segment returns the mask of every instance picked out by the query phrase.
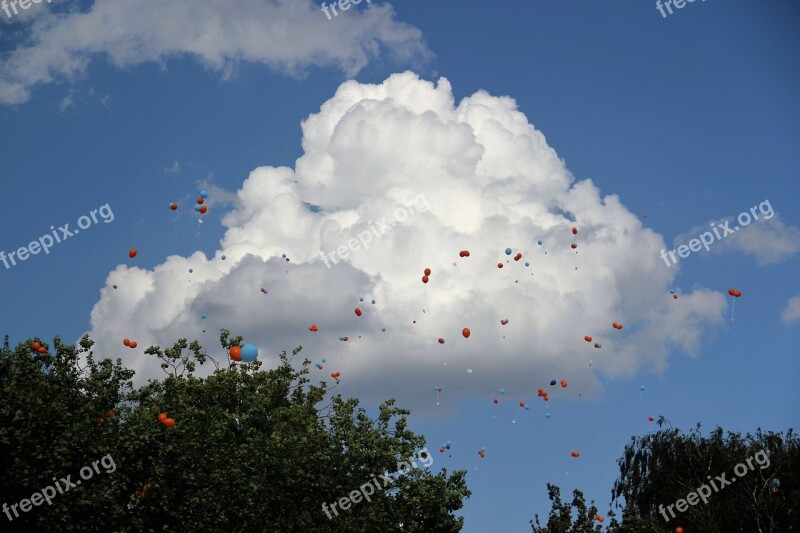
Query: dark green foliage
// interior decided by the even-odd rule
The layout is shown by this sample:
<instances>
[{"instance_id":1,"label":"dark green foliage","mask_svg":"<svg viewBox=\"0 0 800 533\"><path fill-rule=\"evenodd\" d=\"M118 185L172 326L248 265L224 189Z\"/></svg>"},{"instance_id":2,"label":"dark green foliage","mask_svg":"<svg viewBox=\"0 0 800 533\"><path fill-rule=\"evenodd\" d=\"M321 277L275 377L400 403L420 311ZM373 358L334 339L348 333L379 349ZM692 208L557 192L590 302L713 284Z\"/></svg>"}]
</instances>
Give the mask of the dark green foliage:
<instances>
[{"instance_id":1,"label":"dark green foliage","mask_svg":"<svg viewBox=\"0 0 800 533\"><path fill-rule=\"evenodd\" d=\"M160 359L167 376L133 391L131 383L133 372L106 359L96 364L91 352L92 342L85 337L78 348L61 344L58 339L47 354L34 354L28 341L10 352L7 342L0 356L0 501L12 505L69 474L75 482L80 469L110 454L117 468L113 473L102 471L68 491L11 521L0 513L0 530L97 531L413 531L460 531L463 519L454 515L469 495L463 472L433 474L416 468L392 485L329 520L321 504L335 502L379 474L396 472L398 463L424 446L424 440L407 429L406 410L395 407L392 399L382 404L376 421L369 418L355 400L328 396L325 384L310 384L307 359L297 371L285 351L276 370L260 371L261 364L220 364L205 354L199 344L181 339L171 348L150 347L145 353ZM196 364L214 363L216 371L207 378L195 377ZM168 430L156 421L162 411L176 420L176 426ZM219 340L225 349L242 341L223 331Z\"/></svg>"}]
</instances>

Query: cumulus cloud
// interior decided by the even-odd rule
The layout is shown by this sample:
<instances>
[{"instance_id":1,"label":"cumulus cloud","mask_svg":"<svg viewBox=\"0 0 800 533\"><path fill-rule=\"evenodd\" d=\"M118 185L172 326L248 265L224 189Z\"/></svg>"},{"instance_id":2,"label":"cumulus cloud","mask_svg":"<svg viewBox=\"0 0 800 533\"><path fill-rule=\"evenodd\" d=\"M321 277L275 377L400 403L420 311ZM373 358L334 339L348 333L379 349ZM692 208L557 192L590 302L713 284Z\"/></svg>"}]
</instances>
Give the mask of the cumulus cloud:
<instances>
[{"instance_id":1,"label":"cumulus cloud","mask_svg":"<svg viewBox=\"0 0 800 533\"><path fill-rule=\"evenodd\" d=\"M792 297L788 300L787 305L782 315L782 320L787 324L795 321L800 320L800 295Z\"/></svg>"},{"instance_id":2,"label":"cumulus cloud","mask_svg":"<svg viewBox=\"0 0 800 533\"><path fill-rule=\"evenodd\" d=\"M374 399L396 396L407 405L431 404L438 385L452 398L462 394L490 394L501 387L525 397L555 375L570 379L565 395L599 391L598 375L625 378L641 370L662 371L673 348L695 355L705 339L724 323L725 297L701 288L674 299L668 294L677 270L664 268L658 253L664 246L663 238L647 228L613 195L602 196L591 180L576 181L555 152L509 97L496 97L480 91L455 104L449 81L427 82L408 72L393 75L378 85L344 82L332 97L302 123L304 152L293 168L264 166L253 170L237 192L234 204L222 221L227 230L213 259L199 252L189 257L171 256L152 270L121 266L111 273L92 314L92 333L100 353L120 356L143 377L158 375L156 363L120 345L126 336L141 346L170 344L179 337L200 338L211 355L225 358L218 345L219 328L228 328L261 348L263 360L273 365L276 352L302 344L307 358L328 360L318 378L341 371L340 392ZM350 249L334 263L321 257L344 246ZM420 281L426 267L432 270L429 283ZM460 333L467 326L472 332L467 340ZM610 327L616 321L625 325L622 331ZM459 250L470 250L470 257L459 257ZM314 322L320 331L307 331Z\"/></svg>"},{"instance_id":3,"label":"cumulus cloud","mask_svg":"<svg viewBox=\"0 0 800 533\"><path fill-rule=\"evenodd\" d=\"M89 10L54 13L41 4L29 23L26 39L0 63L0 104L19 104L28 100L35 85L61 80L73 80L84 74L93 59L104 56L117 67L130 67L147 62L165 63L170 58L186 55L196 58L210 69L222 73L223 77L232 76L239 61L257 62L292 75L301 75L309 66L333 66L351 77L384 52L392 59L406 63L423 62L431 57L419 30L397 20L393 8L388 4L372 4L366 8L351 9L332 20L327 19L313 0L242 0L232 3L225 0L194 1L190 0L96 0Z\"/></svg>"},{"instance_id":4,"label":"cumulus cloud","mask_svg":"<svg viewBox=\"0 0 800 533\"><path fill-rule=\"evenodd\" d=\"M674 247L686 244L692 239L696 239L701 233L710 232L714 242L710 246L709 251L715 254L737 252L753 257L758 265L765 265L779 263L800 251L800 228L786 225L775 212L770 201L766 200L754 206L753 210L742 213L735 217L728 217L711 221L704 226L698 226L676 237L673 242ZM721 238L716 240L713 233L715 229ZM731 232L722 229L724 224Z\"/></svg>"}]
</instances>

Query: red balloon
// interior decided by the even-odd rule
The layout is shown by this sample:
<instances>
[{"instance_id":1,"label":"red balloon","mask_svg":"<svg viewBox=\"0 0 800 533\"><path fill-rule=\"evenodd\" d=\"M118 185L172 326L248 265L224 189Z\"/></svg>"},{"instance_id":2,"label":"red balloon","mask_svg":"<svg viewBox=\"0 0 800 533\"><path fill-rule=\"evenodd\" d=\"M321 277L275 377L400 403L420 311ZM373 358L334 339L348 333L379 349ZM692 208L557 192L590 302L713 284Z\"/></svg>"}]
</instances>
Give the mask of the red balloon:
<instances>
[{"instance_id":1,"label":"red balloon","mask_svg":"<svg viewBox=\"0 0 800 533\"><path fill-rule=\"evenodd\" d=\"M158 416L158 421L161 423L163 423L168 417L166 413L160 413Z\"/></svg>"},{"instance_id":2,"label":"red balloon","mask_svg":"<svg viewBox=\"0 0 800 533\"><path fill-rule=\"evenodd\" d=\"M100 418L98 418L98 425L102 425L106 422L105 421L102 417Z\"/></svg>"},{"instance_id":3,"label":"red balloon","mask_svg":"<svg viewBox=\"0 0 800 533\"><path fill-rule=\"evenodd\" d=\"M234 361L241 362L241 347L239 346L234 346L230 348L229 353L230 358L234 360Z\"/></svg>"},{"instance_id":4,"label":"red balloon","mask_svg":"<svg viewBox=\"0 0 800 533\"><path fill-rule=\"evenodd\" d=\"M600 522L604 522L604 518L598 514L596 514L595 519Z\"/></svg>"},{"instance_id":5,"label":"red balloon","mask_svg":"<svg viewBox=\"0 0 800 533\"><path fill-rule=\"evenodd\" d=\"M729 288L728 290L728 294L732 296L735 296L736 292L736 290L732 288Z\"/></svg>"},{"instance_id":6,"label":"red balloon","mask_svg":"<svg viewBox=\"0 0 800 533\"><path fill-rule=\"evenodd\" d=\"M135 349L137 347L137 343L135 341L131 341L130 345L129 346L130 348Z\"/></svg>"},{"instance_id":7,"label":"red balloon","mask_svg":"<svg viewBox=\"0 0 800 533\"><path fill-rule=\"evenodd\" d=\"M517 253L514 258L515 261L519 261L522 257L522 255L521 253Z\"/></svg>"},{"instance_id":8,"label":"red balloon","mask_svg":"<svg viewBox=\"0 0 800 533\"><path fill-rule=\"evenodd\" d=\"M204 203L204 199L200 197L200 198L197 199L197 204L202 204Z\"/></svg>"},{"instance_id":9,"label":"red balloon","mask_svg":"<svg viewBox=\"0 0 800 533\"><path fill-rule=\"evenodd\" d=\"M312 324L309 328L309 331L316 332L318 331L318 328L316 324Z\"/></svg>"},{"instance_id":10,"label":"red balloon","mask_svg":"<svg viewBox=\"0 0 800 533\"><path fill-rule=\"evenodd\" d=\"M429 280L428 276L426 275L425 274L422 278L422 282L427 284Z\"/></svg>"},{"instance_id":11,"label":"red balloon","mask_svg":"<svg viewBox=\"0 0 800 533\"><path fill-rule=\"evenodd\" d=\"M206 213L208 209L207 206L203 205L202 205L199 212L202 214L204 214Z\"/></svg>"},{"instance_id":12,"label":"red balloon","mask_svg":"<svg viewBox=\"0 0 800 533\"><path fill-rule=\"evenodd\" d=\"M177 210L178 206L178 204L176 203L171 203L170 205L170 209L174 211Z\"/></svg>"},{"instance_id":13,"label":"red balloon","mask_svg":"<svg viewBox=\"0 0 800 533\"><path fill-rule=\"evenodd\" d=\"M572 232L575 236L578 232L578 231L576 227L574 227L572 228Z\"/></svg>"},{"instance_id":14,"label":"red balloon","mask_svg":"<svg viewBox=\"0 0 800 533\"><path fill-rule=\"evenodd\" d=\"M360 317L361 315L362 317L362 312L360 308L356 307L355 310L355 314Z\"/></svg>"},{"instance_id":15,"label":"red balloon","mask_svg":"<svg viewBox=\"0 0 800 533\"><path fill-rule=\"evenodd\" d=\"M40 346L37 350L38 353L43 354L47 352L47 348L43 346Z\"/></svg>"},{"instance_id":16,"label":"red balloon","mask_svg":"<svg viewBox=\"0 0 800 533\"><path fill-rule=\"evenodd\" d=\"M462 335L466 338L468 338L469 337L471 333L469 328L464 328L462 331Z\"/></svg>"},{"instance_id":17,"label":"red balloon","mask_svg":"<svg viewBox=\"0 0 800 533\"><path fill-rule=\"evenodd\" d=\"M649 416L648 419L651 423L652 422L654 421L654 417L653 416Z\"/></svg>"},{"instance_id":18,"label":"red balloon","mask_svg":"<svg viewBox=\"0 0 800 533\"><path fill-rule=\"evenodd\" d=\"M137 254L138 253L136 249L134 248L133 248L129 250L129 256L130 258L134 258Z\"/></svg>"},{"instance_id":19,"label":"red balloon","mask_svg":"<svg viewBox=\"0 0 800 533\"><path fill-rule=\"evenodd\" d=\"M571 246L572 249L576 249L577 248L577 244L576 243L572 243Z\"/></svg>"},{"instance_id":20,"label":"red balloon","mask_svg":"<svg viewBox=\"0 0 800 533\"><path fill-rule=\"evenodd\" d=\"M737 290L734 296L737 298L741 297L742 294L741 291L739 291Z\"/></svg>"},{"instance_id":21,"label":"red balloon","mask_svg":"<svg viewBox=\"0 0 800 533\"><path fill-rule=\"evenodd\" d=\"M585 341L588 342L592 342L592 337L587 335L587 336L584 337Z\"/></svg>"},{"instance_id":22,"label":"red balloon","mask_svg":"<svg viewBox=\"0 0 800 533\"><path fill-rule=\"evenodd\" d=\"M443 338L438 338L438 342L441 344L444 344L445 342Z\"/></svg>"},{"instance_id":23,"label":"red balloon","mask_svg":"<svg viewBox=\"0 0 800 533\"><path fill-rule=\"evenodd\" d=\"M444 448L440 448L439 450L441 454L442 453L444 452Z\"/></svg>"},{"instance_id":24,"label":"red balloon","mask_svg":"<svg viewBox=\"0 0 800 533\"><path fill-rule=\"evenodd\" d=\"M126 346L130 346L131 341L127 338L123 340L123 344Z\"/></svg>"},{"instance_id":25,"label":"red balloon","mask_svg":"<svg viewBox=\"0 0 800 533\"><path fill-rule=\"evenodd\" d=\"M34 341L31 346L32 346L33 350L38 350L40 347L41 346L39 342L38 341Z\"/></svg>"},{"instance_id":26,"label":"red balloon","mask_svg":"<svg viewBox=\"0 0 800 533\"><path fill-rule=\"evenodd\" d=\"M438 387L437 390L438 392L442 392L442 388L440 387Z\"/></svg>"},{"instance_id":27,"label":"red balloon","mask_svg":"<svg viewBox=\"0 0 800 533\"><path fill-rule=\"evenodd\" d=\"M348 339L348 336L344 336L343 340L346 341L348 341L349 337Z\"/></svg>"},{"instance_id":28,"label":"red balloon","mask_svg":"<svg viewBox=\"0 0 800 533\"><path fill-rule=\"evenodd\" d=\"M520 407L524 407L525 403L524 405L524 401L520 401L519 403Z\"/></svg>"},{"instance_id":29,"label":"red balloon","mask_svg":"<svg viewBox=\"0 0 800 533\"><path fill-rule=\"evenodd\" d=\"M429 268L425 268L424 273L426 276L430 276L431 274L431 269Z\"/></svg>"},{"instance_id":30,"label":"red balloon","mask_svg":"<svg viewBox=\"0 0 800 533\"><path fill-rule=\"evenodd\" d=\"M494 400L493 398L493 403L496 404L498 404L499 401L496 397Z\"/></svg>"},{"instance_id":31,"label":"red balloon","mask_svg":"<svg viewBox=\"0 0 800 533\"><path fill-rule=\"evenodd\" d=\"M503 263L501 262L497 264L498 268L503 268Z\"/></svg>"},{"instance_id":32,"label":"red balloon","mask_svg":"<svg viewBox=\"0 0 800 533\"><path fill-rule=\"evenodd\" d=\"M566 388L568 386L568 382L565 380L561 380L561 382L560 383L563 388Z\"/></svg>"},{"instance_id":33,"label":"red balloon","mask_svg":"<svg viewBox=\"0 0 800 533\"><path fill-rule=\"evenodd\" d=\"M115 416L115 414L113 410L111 410L107 412L107 417L110 418L114 418Z\"/></svg>"},{"instance_id":34,"label":"red balloon","mask_svg":"<svg viewBox=\"0 0 800 533\"><path fill-rule=\"evenodd\" d=\"M167 428L173 428L175 425L175 420L171 418L167 418L164 422L163 425Z\"/></svg>"},{"instance_id":35,"label":"red balloon","mask_svg":"<svg viewBox=\"0 0 800 533\"><path fill-rule=\"evenodd\" d=\"M673 297L673 299L678 299L678 295L676 294L674 294Z\"/></svg>"},{"instance_id":36,"label":"red balloon","mask_svg":"<svg viewBox=\"0 0 800 533\"><path fill-rule=\"evenodd\" d=\"M576 458L579 457L580 453L576 451L572 451L571 454L571 456Z\"/></svg>"},{"instance_id":37,"label":"red balloon","mask_svg":"<svg viewBox=\"0 0 800 533\"><path fill-rule=\"evenodd\" d=\"M675 532L676 533L683 533L683 528L681 527L676 527Z\"/></svg>"}]
</instances>

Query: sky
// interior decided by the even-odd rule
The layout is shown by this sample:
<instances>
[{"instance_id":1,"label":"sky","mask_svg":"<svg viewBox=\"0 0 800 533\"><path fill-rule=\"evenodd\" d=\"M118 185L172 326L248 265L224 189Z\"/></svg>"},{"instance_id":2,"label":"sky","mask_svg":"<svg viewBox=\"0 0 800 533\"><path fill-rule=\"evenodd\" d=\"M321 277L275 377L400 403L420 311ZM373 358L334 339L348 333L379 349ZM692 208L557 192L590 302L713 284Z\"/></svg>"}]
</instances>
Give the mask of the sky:
<instances>
[{"instance_id":1,"label":"sky","mask_svg":"<svg viewBox=\"0 0 800 533\"><path fill-rule=\"evenodd\" d=\"M96 354L118 358L136 371L137 385L164 374L143 349L195 337L213 357L226 359L217 339L222 327L256 345L265 368L275 367L278 353L302 345L314 378L334 383L329 372L342 373L334 392L359 398L370 411L390 396L412 411L411 426L435 453L432 469L465 469L472 496L464 504L465 532L530 531L529 519L549 514L546 483L559 485L564 495L579 487L606 515L622 449L631 439L659 428L647 418L663 416L676 428L785 431L797 426L800 326L800 184L800 63L800 7L794 2L696 1L663 17L653 2L436 1L410 0L363 2L328 19L318 3L303 0L54 2L0 14L0 178L4 200L0 215L1 330L15 344L33 336L74 342L90 333ZM203 215L193 209L201 190L208 191Z\"/></svg>"}]
</instances>

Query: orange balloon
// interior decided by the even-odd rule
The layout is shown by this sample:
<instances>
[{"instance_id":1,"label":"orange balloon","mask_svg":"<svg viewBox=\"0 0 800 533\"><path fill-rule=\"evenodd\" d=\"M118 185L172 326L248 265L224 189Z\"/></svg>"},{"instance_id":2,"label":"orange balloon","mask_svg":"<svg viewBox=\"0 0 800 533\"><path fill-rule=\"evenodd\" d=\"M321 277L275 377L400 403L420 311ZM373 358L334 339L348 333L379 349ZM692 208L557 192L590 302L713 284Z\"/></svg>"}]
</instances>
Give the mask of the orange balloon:
<instances>
[{"instance_id":1,"label":"orange balloon","mask_svg":"<svg viewBox=\"0 0 800 533\"><path fill-rule=\"evenodd\" d=\"M355 314L360 317L361 315L362 317L362 312L360 308L356 307L355 310Z\"/></svg>"},{"instance_id":2,"label":"orange balloon","mask_svg":"<svg viewBox=\"0 0 800 533\"><path fill-rule=\"evenodd\" d=\"M600 522L604 522L604 518L598 514L596 514L595 519Z\"/></svg>"},{"instance_id":3,"label":"orange balloon","mask_svg":"<svg viewBox=\"0 0 800 533\"><path fill-rule=\"evenodd\" d=\"M741 291L739 291L737 290L734 296L738 298L739 296L740 298L742 294Z\"/></svg>"},{"instance_id":4,"label":"orange balloon","mask_svg":"<svg viewBox=\"0 0 800 533\"><path fill-rule=\"evenodd\" d=\"M424 275L429 276L431 275L431 269L429 268L425 268L424 273Z\"/></svg>"},{"instance_id":5,"label":"orange balloon","mask_svg":"<svg viewBox=\"0 0 800 533\"><path fill-rule=\"evenodd\" d=\"M127 338L123 340L123 344L126 346L130 346L131 341Z\"/></svg>"},{"instance_id":6,"label":"orange balloon","mask_svg":"<svg viewBox=\"0 0 800 533\"><path fill-rule=\"evenodd\" d=\"M158 416L158 420L161 424L162 423L168 418L168 415L165 413L160 413Z\"/></svg>"},{"instance_id":7,"label":"orange balloon","mask_svg":"<svg viewBox=\"0 0 800 533\"><path fill-rule=\"evenodd\" d=\"M43 354L47 352L47 348L43 346L40 346L37 350L38 353Z\"/></svg>"},{"instance_id":8,"label":"orange balloon","mask_svg":"<svg viewBox=\"0 0 800 533\"><path fill-rule=\"evenodd\" d=\"M128 346L132 349L135 349L137 347L137 343L135 341L131 341L130 345Z\"/></svg>"},{"instance_id":9,"label":"orange balloon","mask_svg":"<svg viewBox=\"0 0 800 533\"><path fill-rule=\"evenodd\" d=\"M198 198L197 200L197 204L202 204L204 203L204 199L202 198Z\"/></svg>"},{"instance_id":10,"label":"orange balloon","mask_svg":"<svg viewBox=\"0 0 800 533\"><path fill-rule=\"evenodd\" d=\"M202 205L199 212L202 214L204 214L206 213L208 209L206 205Z\"/></svg>"},{"instance_id":11,"label":"orange balloon","mask_svg":"<svg viewBox=\"0 0 800 533\"><path fill-rule=\"evenodd\" d=\"M130 258L134 258L137 254L138 253L136 249L135 248L131 248L129 252L129 256Z\"/></svg>"},{"instance_id":12,"label":"orange balloon","mask_svg":"<svg viewBox=\"0 0 800 533\"><path fill-rule=\"evenodd\" d=\"M584 338L586 342L590 342L592 341L592 337L590 336L585 336Z\"/></svg>"},{"instance_id":13,"label":"orange balloon","mask_svg":"<svg viewBox=\"0 0 800 533\"><path fill-rule=\"evenodd\" d=\"M232 346L229 351L230 358L234 360L234 361L241 362L241 347L239 346Z\"/></svg>"},{"instance_id":14,"label":"orange balloon","mask_svg":"<svg viewBox=\"0 0 800 533\"><path fill-rule=\"evenodd\" d=\"M466 338L468 338L469 337L471 333L469 328L464 328L462 331L462 335Z\"/></svg>"},{"instance_id":15,"label":"orange balloon","mask_svg":"<svg viewBox=\"0 0 800 533\"><path fill-rule=\"evenodd\" d=\"M524 401L520 401L519 403L520 407L524 407L525 403L524 405Z\"/></svg>"},{"instance_id":16,"label":"orange balloon","mask_svg":"<svg viewBox=\"0 0 800 533\"><path fill-rule=\"evenodd\" d=\"M681 527L676 527L675 532L676 533L683 533L683 528Z\"/></svg>"},{"instance_id":17,"label":"orange balloon","mask_svg":"<svg viewBox=\"0 0 800 533\"><path fill-rule=\"evenodd\" d=\"M171 203L170 205L170 209L174 211L177 210L178 206L176 203Z\"/></svg>"},{"instance_id":18,"label":"orange balloon","mask_svg":"<svg viewBox=\"0 0 800 533\"><path fill-rule=\"evenodd\" d=\"M576 451L572 451L571 454L571 456L576 458L579 457L580 453Z\"/></svg>"},{"instance_id":19,"label":"orange balloon","mask_svg":"<svg viewBox=\"0 0 800 533\"><path fill-rule=\"evenodd\" d=\"M170 418L167 418L163 423L166 428L172 428L174 427L176 423L174 419Z\"/></svg>"},{"instance_id":20,"label":"orange balloon","mask_svg":"<svg viewBox=\"0 0 800 533\"><path fill-rule=\"evenodd\" d=\"M566 380L561 380L561 382L560 383L563 388L566 388L568 384Z\"/></svg>"},{"instance_id":21,"label":"orange balloon","mask_svg":"<svg viewBox=\"0 0 800 533\"><path fill-rule=\"evenodd\" d=\"M736 290L732 288L729 288L728 290L728 294L732 296L735 296L736 292Z\"/></svg>"},{"instance_id":22,"label":"orange balloon","mask_svg":"<svg viewBox=\"0 0 800 533\"><path fill-rule=\"evenodd\" d=\"M40 347L41 346L39 342L38 341L34 341L31 346L32 346L33 350L38 350Z\"/></svg>"}]
</instances>

